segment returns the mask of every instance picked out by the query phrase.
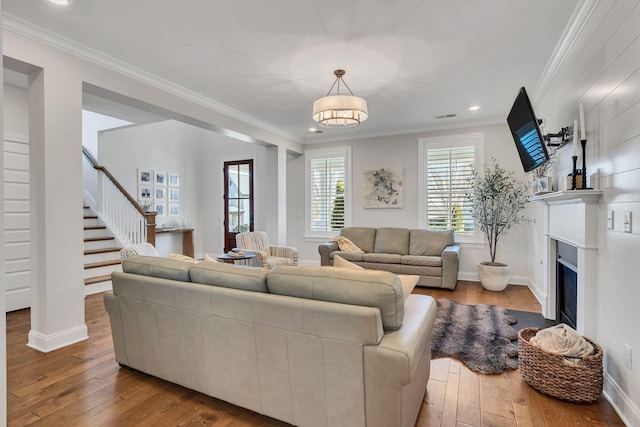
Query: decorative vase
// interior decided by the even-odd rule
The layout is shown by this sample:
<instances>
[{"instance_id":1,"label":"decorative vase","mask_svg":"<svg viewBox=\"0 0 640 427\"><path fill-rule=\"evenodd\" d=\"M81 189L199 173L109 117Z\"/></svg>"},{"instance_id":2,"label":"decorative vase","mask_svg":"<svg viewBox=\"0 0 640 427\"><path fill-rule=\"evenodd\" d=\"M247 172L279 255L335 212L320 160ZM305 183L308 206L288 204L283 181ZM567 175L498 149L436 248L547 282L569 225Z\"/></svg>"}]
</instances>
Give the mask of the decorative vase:
<instances>
[{"instance_id":1,"label":"decorative vase","mask_svg":"<svg viewBox=\"0 0 640 427\"><path fill-rule=\"evenodd\" d=\"M490 291L502 291L508 286L509 274L510 270L508 265L499 263L492 264L487 262L482 262L477 265L477 268L481 284L486 289Z\"/></svg>"}]
</instances>

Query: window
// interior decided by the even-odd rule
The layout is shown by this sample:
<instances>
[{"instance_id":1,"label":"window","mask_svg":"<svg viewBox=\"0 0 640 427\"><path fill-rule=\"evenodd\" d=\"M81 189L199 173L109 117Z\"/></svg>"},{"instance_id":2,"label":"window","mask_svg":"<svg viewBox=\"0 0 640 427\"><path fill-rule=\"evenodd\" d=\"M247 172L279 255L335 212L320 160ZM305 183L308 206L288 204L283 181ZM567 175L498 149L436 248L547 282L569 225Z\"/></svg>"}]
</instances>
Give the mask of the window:
<instances>
[{"instance_id":1,"label":"window","mask_svg":"<svg viewBox=\"0 0 640 427\"><path fill-rule=\"evenodd\" d=\"M306 165L306 190L307 197L306 236L326 237L338 234L339 230L350 223L350 161L351 147L339 147L331 149L309 150L305 151Z\"/></svg>"},{"instance_id":2,"label":"window","mask_svg":"<svg viewBox=\"0 0 640 427\"><path fill-rule=\"evenodd\" d=\"M454 229L457 242L480 242L482 237L474 222L471 213L471 206L467 199L469 180L473 172L481 162L483 147L483 134L471 134L455 136L419 139L420 159L420 176L424 177L420 185L421 207L420 218L422 227L432 230Z\"/></svg>"}]
</instances>

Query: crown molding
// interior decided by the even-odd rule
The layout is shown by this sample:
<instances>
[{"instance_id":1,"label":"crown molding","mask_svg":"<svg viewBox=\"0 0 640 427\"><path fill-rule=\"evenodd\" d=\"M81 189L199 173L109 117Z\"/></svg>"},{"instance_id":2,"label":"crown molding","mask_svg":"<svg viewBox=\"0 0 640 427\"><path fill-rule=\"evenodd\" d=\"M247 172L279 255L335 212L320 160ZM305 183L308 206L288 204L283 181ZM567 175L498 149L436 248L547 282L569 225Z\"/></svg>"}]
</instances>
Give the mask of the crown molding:
<instances>
[{"instance_id":1,"label":"crown molding","mask_svg":"<svg viewBox=\"0 0 640 427\"><path fill-rule=\"evenodd\" d=\"M494 118L480 121L450 122L446 124L422 127L410 128L400 128L388 129L345 137L330 137L314 139L307 139L302 144L307 145L333 142L352 141L366 139L424 133L459 129L463 129L504 124L507 125L504 118Z\"/></svg>"},{"instance_id":2,"label":"crown molding","mask_svg":"<svg viewBox=\"0 0 640 427\"><path fill-rule=\"evenodd\" d=\"M20 35L97 65L190 101L255 127L282 137L290 141L301 143L301 139L286 132L281 129L205 96L144 70L84 45L76 41L40 27L7 13L2 14L2 25L3 29Z\"/></svg>"},{"instance_id":3,"label":"crown molding","mask_svg":"<svg viewBox=\"0 0 640 427\"><path fill-rule=\"evenodd\" d=\"M574 11L550 58L546 65L536 86L535 93L538 100L543 99L552 82L575 44L577 39L582 32L601 0L581 0L580 4Z\"/></svg>"}]
</instances>

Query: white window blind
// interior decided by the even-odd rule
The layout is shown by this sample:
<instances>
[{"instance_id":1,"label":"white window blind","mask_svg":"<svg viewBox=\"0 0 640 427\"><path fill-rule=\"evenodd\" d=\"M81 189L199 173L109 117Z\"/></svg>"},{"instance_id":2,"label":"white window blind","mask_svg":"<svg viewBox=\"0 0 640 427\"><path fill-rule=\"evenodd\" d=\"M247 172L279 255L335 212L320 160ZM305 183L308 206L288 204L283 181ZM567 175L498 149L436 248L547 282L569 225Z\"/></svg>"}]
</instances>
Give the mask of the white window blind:
<instances>
[{"instance_id":1,"label":"white window blind","mask_svg":"<svg viewBox=\"0 0 640 427\"><path fill-rule=\"evenodd\" d=\"M433 230L453 229L457 234L472 234L475 230L474 222L471 213L471 206L467 199L469 181L474 169L475 150L473 146L462 146L460 147L427 149L427 160L426 164L427 180L427 228Z\"/></svg>"},{"instance_id":2,"label":"white window blind","mask_svg":"<svg viewBox=\"0 0 640 427\"><path fill-rule=\"evenodd\" d=\"M307 162L308 220L307 234L314 235L324 235L337 232L346 225L347 205L345 201L345 196L348 191L348 151L342 150L327 152L319 150L307 154Z\"/></svg>"}]
</instances>

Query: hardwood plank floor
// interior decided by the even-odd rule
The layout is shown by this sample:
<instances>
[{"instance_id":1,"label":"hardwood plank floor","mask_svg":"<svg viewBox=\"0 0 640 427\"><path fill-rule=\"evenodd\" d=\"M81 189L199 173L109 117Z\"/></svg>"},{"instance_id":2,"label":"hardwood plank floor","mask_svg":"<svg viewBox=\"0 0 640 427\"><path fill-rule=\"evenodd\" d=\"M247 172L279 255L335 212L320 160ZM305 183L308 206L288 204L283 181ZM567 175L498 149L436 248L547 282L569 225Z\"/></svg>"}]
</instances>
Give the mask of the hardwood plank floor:
<instances>
[{"instance_id":1,"label":"hardwood plank floor","mask_svg":"<svg viewBox=\"0 0 640 427\"><path fill-rule=\"evenodd\" d=\"M130 369L120 368L114 359L109 320L103 306L101 294L86 297L86 323L89 329L89 340L46 354L41 353L26 346L30 322L30 310L7 313L8 426L203 426L287 426L281 422ZM531 389L522 379L517 369L497 376L475 374L455 359L433 359L427 392L416 426L537 426L570 426L579 425L624 426L604 397L594 404L572 404L547 397ZM540 312L540 306L527 288L522 286L510 286L502 293L485 292L478 283L460 281L455 291L417 288L414 292L471 304L490 303L516 310Z\"/></svg>"}]
</instances>

